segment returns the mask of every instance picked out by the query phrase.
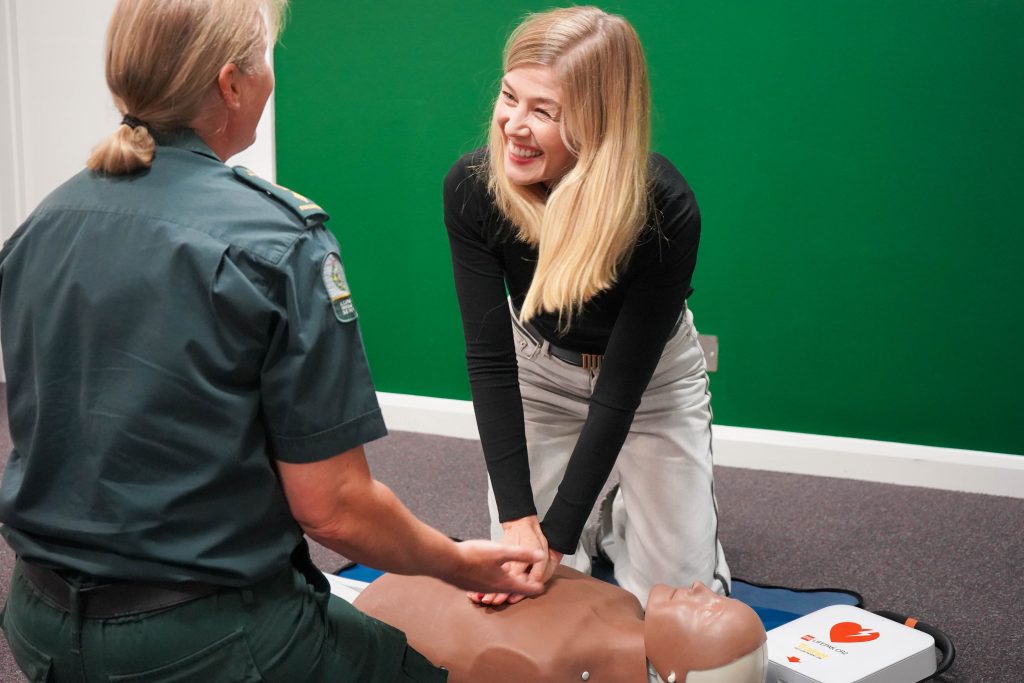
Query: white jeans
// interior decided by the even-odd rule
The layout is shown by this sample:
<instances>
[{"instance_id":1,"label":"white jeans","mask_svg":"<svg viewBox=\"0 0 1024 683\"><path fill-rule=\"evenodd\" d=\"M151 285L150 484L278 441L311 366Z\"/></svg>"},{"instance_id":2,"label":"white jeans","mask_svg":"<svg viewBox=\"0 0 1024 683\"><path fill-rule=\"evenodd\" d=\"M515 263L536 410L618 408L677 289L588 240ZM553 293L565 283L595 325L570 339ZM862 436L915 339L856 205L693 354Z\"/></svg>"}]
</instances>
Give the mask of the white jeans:
<instances>
[{"instance_id":1,"label":"white jeans","mask_svg":"<svg viewBox=\"0 0 1024 683\"><path fill-rule=\"evenodd\" d=\"M642 399L615 466L621 482L612 499L604 502L596 531L599 546L614 564L616 581L646 605L649 590L656 582L687 588L697 579L721 595L729 590L730 574L718 537L718 512L713 487L710 396L705 361L688 309L678 331L670 338ZM580 368L550 356L546 340L539 343L512 318L518 362L533 494L541 520L551 505L585 421L591 395L600 371ZM566 555L562 563L589 573L590 557L581 544L574 555ZM502 534L492 487L488 492L492 539L499 540Z\"/></svg>"}]
</instances>

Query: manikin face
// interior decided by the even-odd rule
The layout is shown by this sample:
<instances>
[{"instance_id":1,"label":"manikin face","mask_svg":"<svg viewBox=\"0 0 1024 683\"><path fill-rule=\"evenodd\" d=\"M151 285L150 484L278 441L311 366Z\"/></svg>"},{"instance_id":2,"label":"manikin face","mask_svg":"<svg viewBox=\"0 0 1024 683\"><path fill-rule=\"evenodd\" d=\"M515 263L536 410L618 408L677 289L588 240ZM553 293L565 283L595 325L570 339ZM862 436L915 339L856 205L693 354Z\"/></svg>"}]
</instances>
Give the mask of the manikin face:
<instances>
[{"instance_id":1,"label":"manikin face","mask_svg":"<svg viewBox=\"0 0 1024 683\"><path fill-rule=\"evenodd\" d=\"M648 658L666 682L672 673L676 674L675 680L681 683L686 680L686 673L722 667L759 648L766 638L764 629L758 617L750 607L739 601L718 595L699 582L695 582L689 589L675 589L659 583L650 592L645 618L645 644Z\"/></svg>"},{"instance_id":2,"label":"manikin face","mask_svg":"<svg viewBox=\"0 0 1024 683\"><path fill-rule=\"evenodd\" d=\"M567 148L561 136L562 102L562 88L554 72L549 66L527 65L513 68L504 75L499 96L495 106L492 125L500 132L503 143L503 161L506 175L513 184L525 186L541 183L549 186L559 180L573 165L575 158Z\"/></svg>"}]
</instances>

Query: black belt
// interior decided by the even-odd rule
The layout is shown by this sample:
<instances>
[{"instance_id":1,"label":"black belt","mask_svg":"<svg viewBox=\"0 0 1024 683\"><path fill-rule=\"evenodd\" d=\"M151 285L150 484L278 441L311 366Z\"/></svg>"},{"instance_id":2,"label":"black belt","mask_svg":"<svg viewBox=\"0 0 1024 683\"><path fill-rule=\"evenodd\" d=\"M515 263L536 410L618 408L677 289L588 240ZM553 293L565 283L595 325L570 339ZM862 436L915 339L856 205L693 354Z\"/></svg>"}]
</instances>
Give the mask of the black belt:
<instances>
[{"instance_id":1,"label":"black belt","mask_svg":"<svg viewBox=\"0 0 1024 683\"><path fill-rule=\"evenodd\" d=\"M592 354L579 352L554 345L548 342L548 350L550 355L574 366L586 369L599 369L603 358L603 354ZM543 343L544 338L533 324L527 321L519 323L538 345ZM518 318L519 312L513 308L513 312Z\"/></svg>"},{"instance_id":2,"label":"black belt","mask_svg":"<svg viewBox=\"0 0 1024 683\"><path fill-rule=\"evenodd\" d=\"M78 588L70 584L56 572L19 560L16 565L42 597L57 608L82 617L103 619L137 614L164 609L192 601L211 594L223 588L214 585L195 582L177 583L162 583L118 582Z\"/></svg>"},{"instance_id":3,"label":"black belt","mask_svg":"<svg viewBox=\"0 0 1024 683\"><path fill-rule=\"evenodd\" d=\"M548 349L550 355L571 365L587 369L600 369L604 354L594 354L584 353L557 346L548 341ZM533 324L527 321L520 323L537 344L541 344L545 339ZM685 303L683 309L669 335L670 339L679 329L686 313ZM518 321L520 313L514 306L512 310Z\"/></svg>"}]
</instances>

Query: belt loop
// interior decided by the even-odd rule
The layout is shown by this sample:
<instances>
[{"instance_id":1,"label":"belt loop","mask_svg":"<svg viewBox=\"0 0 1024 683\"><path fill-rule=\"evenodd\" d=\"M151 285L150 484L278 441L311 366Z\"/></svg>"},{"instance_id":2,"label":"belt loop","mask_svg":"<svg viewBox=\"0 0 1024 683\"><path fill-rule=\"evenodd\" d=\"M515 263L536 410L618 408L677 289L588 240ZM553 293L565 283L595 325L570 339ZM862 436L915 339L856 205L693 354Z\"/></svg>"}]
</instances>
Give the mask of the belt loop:
<instances>
[{"instance_id":1,"label":"belt loop","mask_svg":"<svg viewBox=\"0 0 1024 683\"><path fill-rule=\"evenodd\" d=\"M75 655L81 655L81 629L82 625L81 604L81 596L79 587L75 585L67 584L70 592L69 608L72 631L72 638L71 653Z\"/></svg>"},{"instance_id":2,"label":"belt loop","mask_svg":"<svg viewBox=\"0 0 1024 683\"><path fill-rule=\"evenodd\" d=\"M519 312L510 300L509 305L511 318L511 322L514 332L518 332L522 338L517 343L517 354L521 354L530 359L536 358L538 354L547 355L547 341L536 330L530 322L521 322Z\"/></svg>"}]
</instances>

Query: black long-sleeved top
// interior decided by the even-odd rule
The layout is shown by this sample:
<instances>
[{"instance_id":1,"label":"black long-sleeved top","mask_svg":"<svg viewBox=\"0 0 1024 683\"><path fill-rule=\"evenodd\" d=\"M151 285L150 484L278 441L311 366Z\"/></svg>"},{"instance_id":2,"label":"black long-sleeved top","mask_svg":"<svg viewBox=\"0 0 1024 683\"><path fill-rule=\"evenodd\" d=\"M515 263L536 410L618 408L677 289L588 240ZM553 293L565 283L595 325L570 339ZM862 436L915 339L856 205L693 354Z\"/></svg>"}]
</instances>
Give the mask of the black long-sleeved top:
<instances>
[{"instance_id":1,"label":"black long-sleeved top","mask_svg":"<svg viewBox=\"0 0 1024 683\"><path fill-rule=\"evenodd\" d=\"M550 547L566 554L574 553L582 530L630 429L633 418L673 328L690 293L700 233L700 213L689 185L666 158L652 153L650 161L650 216L615 284L588 301L565 335L558 334L558 314L546 313L530 320L543 337L553 344L580 352L605 354L585 422L552 505L541 524ZM515 227L501 215L476 168L486 162L486 151L481 149L461 157L450 170L444 182L444 215L451 247L456 288L464 327L468 370L476 418L501 522L536 514L530 482L523 413L506 292L520 309L532 279L537 261L537 249L518 239Z\"/></svg>"}]
</instances>

